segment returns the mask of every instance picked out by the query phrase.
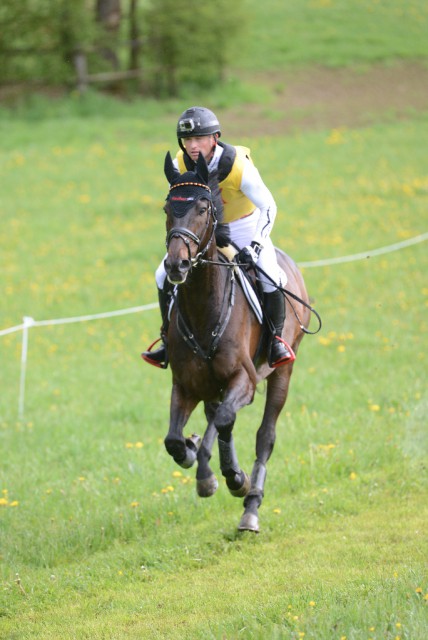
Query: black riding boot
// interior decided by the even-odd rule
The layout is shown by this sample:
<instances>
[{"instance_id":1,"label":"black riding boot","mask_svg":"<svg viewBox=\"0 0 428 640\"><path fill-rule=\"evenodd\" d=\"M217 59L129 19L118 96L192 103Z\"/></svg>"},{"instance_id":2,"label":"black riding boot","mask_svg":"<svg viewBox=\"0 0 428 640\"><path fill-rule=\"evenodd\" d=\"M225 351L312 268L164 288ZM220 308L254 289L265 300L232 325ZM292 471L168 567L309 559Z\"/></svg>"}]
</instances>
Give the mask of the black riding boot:
<instances>
[{"instance_id":1,"label":"black riding boot","mask_svg":"<svg viewBox=\"0 0 428 640\"><path fill-rule=\"evenodd\" d=\"M295 355L292 349L282 338L282 332L285 320L285 303L284 296L281 291L275 290L274 292L264 293L264 297L265 313L268 319L268 322L272 331L272 338L268 347L268 362L270 367L275 368L294 361Z\"/></svg>"},{"instance_id":2,"label":"black riding boot","mask_svg":"<svg viewBox=\"0 0 428 640\"><path fill-rule=\"evenodd\" d=\"M141 354L142 358L147 362L155 366L162 368L167 368L168 363L167 342L167 336L169 324L168 314L170 299L171 301L171 291L170 287L166 282L163 289L158 289L158 296L160 309L162 318L161 335L160 339L162 342L161 346L153 351L150 349L160 340L158 339L150 345L149 349Z\"/></svg>"}]
</instances>

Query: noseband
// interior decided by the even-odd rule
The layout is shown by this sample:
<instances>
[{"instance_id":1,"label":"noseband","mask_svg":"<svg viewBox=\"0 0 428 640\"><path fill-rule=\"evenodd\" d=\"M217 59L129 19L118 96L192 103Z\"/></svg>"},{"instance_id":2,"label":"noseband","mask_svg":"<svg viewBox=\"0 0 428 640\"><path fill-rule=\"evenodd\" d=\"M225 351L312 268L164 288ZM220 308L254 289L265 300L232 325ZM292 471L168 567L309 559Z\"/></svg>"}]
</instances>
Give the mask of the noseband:
<instances>
[{"instance_id":1,"label":"noseband","mask_svg":"<svg viewBox=\"0 0 428 640\"><path fill-rule=\"evenodd\" d=\"M196 266L201 259L207 252L213 240L217 224L217 220L214 207L210 199L207 199L208 205L208 212L205 229L202 238L198 236L189 229L185 227L173 227L168 233L166 239L166 249L168 250L172 238L179 238L183 241L187 248L189 260L192 266ZM210 221L212 218L212 224L211 233L207 243L202 250L199 250L202 243L206 236ZM192 241L196 244L198 251L193 259L191 255L190 241ZM203 186L205 188L210 191L209 187L207 187L198 183L184 183L187 184L193 184L199 187ZM170 189L170 191L177 186L183 186L181 185L173 185ZM198 202L201 198L195 202Z\"/></svg>"}]
</instances>

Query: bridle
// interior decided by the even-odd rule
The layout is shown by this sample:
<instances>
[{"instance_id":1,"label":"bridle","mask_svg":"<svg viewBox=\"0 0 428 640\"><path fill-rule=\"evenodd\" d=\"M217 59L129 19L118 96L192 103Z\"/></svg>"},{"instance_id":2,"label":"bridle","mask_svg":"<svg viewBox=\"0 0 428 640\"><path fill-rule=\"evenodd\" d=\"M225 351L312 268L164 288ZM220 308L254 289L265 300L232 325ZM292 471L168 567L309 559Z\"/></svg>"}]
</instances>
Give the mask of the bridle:
<instances>
[{"instance_id":1,"label":"bridle","mask_svg":"<svg viewBox=\"0 0 428 640\"><path fill-rule=\"evenodd\" d=\"M189 261L192 267L196 266L206 254L213 241L217 224L216 210L212 203L211 199L207 198L208 208L206 223L204 231L201 237L198 236L189 229L185 227L174 227L167 233L166 240L166 249L168 250L172 238L179 238L183 241L187 248ZM210 187L201 183L191 183L187 182L170 186L170 191L177 187L186 186L190 185L204 188L211 193ZM212 220L211 232L208 240L202 250L199 250L208 232L211 220ZM193 258L191 254L191 240L196 244L198 251ZM204 197L203 196L194 202L195 204Z\"/></svg>"}]
</instances>

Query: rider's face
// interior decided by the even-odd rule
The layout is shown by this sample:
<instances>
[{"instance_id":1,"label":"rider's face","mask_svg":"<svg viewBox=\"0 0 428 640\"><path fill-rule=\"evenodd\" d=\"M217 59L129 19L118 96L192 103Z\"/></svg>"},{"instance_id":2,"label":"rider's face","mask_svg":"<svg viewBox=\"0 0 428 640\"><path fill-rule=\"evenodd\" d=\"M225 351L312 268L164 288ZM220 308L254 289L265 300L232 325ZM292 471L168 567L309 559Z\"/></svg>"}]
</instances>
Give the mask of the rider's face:
<instances>
[{"instance_id":1,"label":"rider's face","mask_svg":"<svg viewBox=\"0 0 428 640\"><path fill-rule=\"evenodd\" d=\"M191 157L193 161L197 161L200 151L208 163L211 160L213 148L215 145L216 139L214 135L206 135L208 136L203 136L184 138L182 141L186 150L187 154Z\"/></svg>"}]
</instances>

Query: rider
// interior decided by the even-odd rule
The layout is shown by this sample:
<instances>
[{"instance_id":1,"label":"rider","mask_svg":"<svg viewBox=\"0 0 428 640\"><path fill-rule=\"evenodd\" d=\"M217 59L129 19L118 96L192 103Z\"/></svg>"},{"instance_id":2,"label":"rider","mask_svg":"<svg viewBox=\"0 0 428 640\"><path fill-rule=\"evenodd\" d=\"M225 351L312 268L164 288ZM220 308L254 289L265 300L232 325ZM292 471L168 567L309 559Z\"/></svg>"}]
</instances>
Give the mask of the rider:
<instances>
[{"instance_id":1,"label":"rider","mask_svg":"<svg viewBox=\"0 0 428 640\"><path fill-rule=\"evenodd\" d=\"M284 296L277 286L284 285L285 274L279 270L274 247L270 235L277 211L276 202L250 158L250 151L247 147L229 145L219 141L221 134L220 124L214 113L207 108L195 106L183 112L177 123L177 135L180 148L174 162L181 174L194 168L200 152L207 162L210 178L214 178L221 194L221 201L215 203L221 222L227 225L231 241L240 249L237 261L251 265L257 264L270 277L261 279L265 312L272 326L272 337L268 355L269 365L274 368L294 360L294 353L281 338L285 317ZM141 356L149 363L165 368L168 362L166 341L171 284L167 281L163 259L156 272L159 302L163 323L161 329L162 344L158 349L145 351Z\"/></svg>"}]
</instances>

